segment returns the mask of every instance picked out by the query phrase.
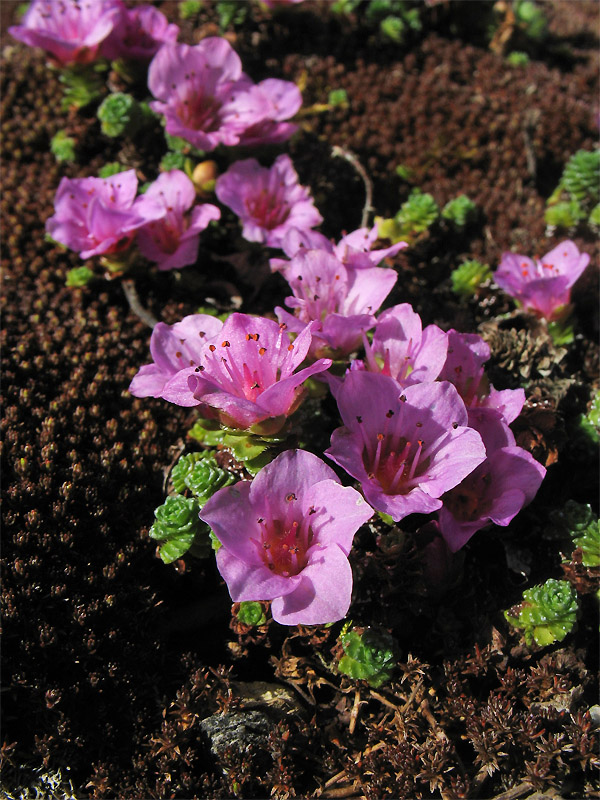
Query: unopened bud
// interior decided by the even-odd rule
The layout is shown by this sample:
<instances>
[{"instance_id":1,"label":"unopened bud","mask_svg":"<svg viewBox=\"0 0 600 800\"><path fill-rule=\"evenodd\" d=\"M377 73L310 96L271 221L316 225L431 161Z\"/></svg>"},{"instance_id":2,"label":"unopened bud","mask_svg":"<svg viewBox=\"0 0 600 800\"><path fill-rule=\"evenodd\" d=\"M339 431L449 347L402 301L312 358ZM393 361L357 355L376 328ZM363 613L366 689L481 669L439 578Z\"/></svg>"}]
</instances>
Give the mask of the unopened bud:
<instances>
[{"instance_id":1,"label":"unopened bud","mask_svg":"<svg viewBox=\"0 0 600 800\"><path fill-rule=\"evenodd\" d=\"M218 172L216 161L209 160L199 163L194 169L192 175L192 180L197 190L198 194L209 194L213 192Z\"/></svg>"}]
</instances>

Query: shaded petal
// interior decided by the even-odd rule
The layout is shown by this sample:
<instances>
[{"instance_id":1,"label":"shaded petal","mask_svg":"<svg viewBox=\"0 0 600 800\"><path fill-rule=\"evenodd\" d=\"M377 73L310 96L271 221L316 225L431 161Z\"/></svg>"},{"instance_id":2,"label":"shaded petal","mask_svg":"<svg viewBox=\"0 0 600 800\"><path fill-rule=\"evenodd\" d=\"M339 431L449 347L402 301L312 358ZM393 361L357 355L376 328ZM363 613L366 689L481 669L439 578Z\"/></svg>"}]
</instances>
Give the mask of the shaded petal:
<instances>
[{"instance_id":1,"label":"shaded petal","mask_svg":"<svg viewBox=\"0 0 600 800\"><path fill-rule=\"evenodd\" d=\"M252 481L239 481L235 485L222 488L215 493L204 505L199 514L200 518L209 525L225 549L232 555L250 565L265 565L252 539L260 541L261 532L257 520L261 515L261 510L255 508L251 498Z\"/></svg>"},{"instance_id":2,"label":"shaded petal","mask_svg":"<svg viewBox=\"0 0 600 800\"><path fill-rule=\"evenodd\" d=\"M317 625L338 621L346 615L350 605L352 590L352 572L346 556L338 546L334 544L323 549L315 547L311 549L307 566L296 578L301 579L293 591L273 600L271 607L273 619L283 625Z\"/></svg>"},{"instance_id":3,"label":"shaded petal","mask_svg":"<svg viewBox=\"0 0 600 800\"><path fill-rule=\"evenodd\" d=\"M284 577L270 571L263 563L250 565L239 559L222 547L216 553L217 566L221 575L227 584L230 595L234 602L271 600L288 594L293 591L301 581L301 576Z\"/></svg>"}]
</instances>

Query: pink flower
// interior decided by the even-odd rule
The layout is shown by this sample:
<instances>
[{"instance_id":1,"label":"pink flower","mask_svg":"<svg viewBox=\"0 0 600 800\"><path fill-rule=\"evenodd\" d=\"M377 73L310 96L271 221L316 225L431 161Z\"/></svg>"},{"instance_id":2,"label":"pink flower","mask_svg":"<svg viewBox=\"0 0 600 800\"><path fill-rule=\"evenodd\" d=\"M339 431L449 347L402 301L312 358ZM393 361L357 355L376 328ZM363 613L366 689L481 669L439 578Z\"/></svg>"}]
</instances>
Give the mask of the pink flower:
<instances>
[{"instance_id":1,"label":"pink flower","mask_svg":"<svg viewBox=\"0 0 600 800\"><path fill-rule=\"evenodd\" d=\"M222 545L216 553L218 568L228 587L232 600L239 602L272 600L271 613L276 622L289 625L316 625L338 621L346 615L351 602L352 574L348 559L354 534L372 515L373 511L354 489L341 486L336 474L316 456L303 450L291 450L283 453L259 472L252 482L243 481L219 490L203 507L200 516L212 529Z\"/></svg>"},{"instance_id":2,"label":"pink flower","mask_svg":"<svg viewBox=\"0 0 600 800\"><path fill-rule=\"evenodd\" d=\"M448 340L448 353L446 361L439 375L439 380L447 380L454 384L468 408L479 407L493 408L502 412L507 422L512 422L519 414L525 401L525 394L523 389L496 390L489 382L484 373L484 363L490 359L490 349L486 342L477 334L463 334L451 329L447 332Z\"/></svg>"},{"instance_id":3,"label":"pink flower","mask_svg":"<svg viewBox=\"0 0 600 800\"><path fill-rule=\"evenodd\" d=\"M393 256L408 245L404 242L400 242L387 248L379 250L371 250L372 246L378 239L376 226L370 230L366 228L360 228L342 237L338 244L334 244L322 234L315 231L303 231L292 228L287 232L282 242L281 247L290 259L302 249L318 249L334 255L345 265L354 269L367 268L378 266L383 259ZM286 268L289 262L284 259L270 259L270 266L273 271L278 271Z\"/></svg>"},{"instance_id":4,"label":"pink flower","mask_svg":"<svg viewBox=\"0 0 600 800\"><path fill-rule=\"evenodd\" d=\"M448 347L448 336L437 325L429 325L423 331L421 319L409 304L400 304L384 311L378 318L372 344L365 340L366 362L367 369L372 372L381 372L392 377L402 386L434 381L438 376L446 360Z\"/></svg>"},{"instance_id":5,"label":"pink flower","mask_svg":"<svg viewBox=\"0 0 600 800\"><path fill-rule=\"evenodd\" d=\"M215 205L205 204L194 207L188 219L185 214L192 206L196 198L195 188L191 180L181 170L172 170L161 174L157 179L139 199L137 207L142 214L149 206L153 215L157 205L162 209L162 216L155 218L137 231L137 243L141 253L148 259L157 263L160 270L167 270L181 267L194 263L197 259L200 232L205 229L211 220L220 219L220 211Z\"/></svg>"},{"instance_id":6,"label":"pink flower","mask_svg":"<svg viewBox=\"0 0 600 800\"><path fill-rule=\"evenodd\" d=\"M509 253L504 253L499 267L494 274L494 279L498 286L520 303L526 311L549 320L556 320L564 316L568 309L571 288L587 266L591 257L586 253L580 253L576 245L567 239L540 259L533 260L525 256Z\"/></svg>"},{"instance_id":7,"label":"pink flower","mask_svg":"<svg viewBox=\"0 0 600 800\"><path fill-rule=\"evenodd\" d=\"M164 115L166 120L166 132L183 138L199 149L209 151L221 143L229 146L237 144L243 131L267 117L272 110L272 102L242 72L240 59L226 39L218 37L208 37L195 46L180 44L164 44L150 63L148 78L149 89L158 100L149 104L153 110Z\"/></svg>"},{"instance_id":8,"label":"pink flower","mask_svg":"<svg viewBox=\"0 0 600 800\"><path fill-rule=\"evenodd\" d=\"M286 418L298 408L305 396L303 384L307 378L329 368L331 360L322 359L296 372L306 357L311 341L311 326L306 326L292 344L284 326L269 319L233 313L224 324L207 315L191 315L176 326L157 325L152 334L151 347L154 364L143 366L132 382L129 390L136 396L156 396L182 406L198 406L205 418L215 418L228 427L250 429L258 433L271 434L280 430Z\"/></svg>"},{"instance_id":9,"label":"pink flower","mask_svg":"<svg viewBox=\"0 0 600 800\"><path fill-rule=\"evenodd\" d=\"M283 154L278 157L271 168L264 168L254 159L237 161L217 180L215 189L218 200L230 208L240 217L243 227L242 235L248 240L263 243L271 247L280 247L288 230L292 228L307 230L321 223L323 219L314 205L308 189L298 184L298 176L288 155Z\"/></svg>"},{"instance_id":10,"label":"pink flower","mask_svg":"<svg viewBox=\"0 0 600 800\"><path fill-rule=\"evenodd\" d=\"M160 47L166 43L174 43L177 39L179 32L179 27L174 24L169 24L165 16L157 9L149 5L138 5L131 8L122 8L121 15L117 25L102 45L102 55L111 60L122 58L130 60L150 61Z\"/></svg>"},{"instance_id":11,"label":"pink flower","mask_svg":"<svg viewBox=\"0 0 600 800\"><path fill-rule=\"evenodd\" d=\"M384 259L395 255L401 250L407 247L407 243L402 241L383 249L371 250L378 238L377 225L370 230L366 228L360 228L344 236L334 248L335 253L342 263L357 269L378 265Z\"/></svg>"},{"instance_id":12,"label":"pink flower","mask_svg":"<svg viewBox=\"0 0 600 800\"><path fill-rule=\"evenodd\" d=\"M529 453L515 444L514 437L499 412L491 409L477 409L469 413L469 423L478 429L486 448L486 459L455 487L442 496L443 506L438 513L441 532L451 551L456 552L468 541L475 532L492 522L500 526L507 526L518 512L534 498L547 471Z\"/></svg>"},{"instance_id":13,"label":"pink flower","mask_svg":"<svg viewBox=\"0 0 600 800\"><path fill-rule=\"evenodd\" d=\"M397 279L397 274L394 270L375 267L358 270L347 268L334 256L320 250L300 250L282 271L294 294L285 301L287 306L294 309L295 317L280 307L275 309L279 321L287 323L290 331L301 330L308 322L317 321L320 327L315 327L310 352L311 357L327 355L338 359L356 350L361 344L362 334L376 323L374 313L388 295Z\"/></svg>"},{"instance_id":14,"label":"pink flower","mask_svg":"<svg viewBox=\"0 0 600 800\"><path fill-rule=\"evenodd\" d=\"M83 259L97 255L121 252L130 246L136 229L160 213L160 209L147 206L143 216L136 195L138 181L134 170L129 170L104 179L92 177L79 179L62 178L55 197L55 214L46 221L46 231L52 238L80 254Z\"/></svg>"},{"instance_id":15,"label":"pink flower","mask_svg":"<svg viewBox=\"0 0 600 800\"><path fill-rule=\"evenodd\" d=\"M299 89L294 83L277 79L266 79L256 85L255 91L262 93L268 107L264 119L256 122L244 130L240 136L239 145L246 146L282 142L290 138L297 129L297 124L284 121L294 116L302 105L302 96Z\"/></svg>"},{"instance_id":16,"label":"pink flower","mask_svg":"<svg viewBox=\"0 0 600 800\"><path fill-rule=\"evenodd\" d=\"M413 513L429 513L442 507L440 496L456 485L485 459L485 448L479 434L468 426L467 410L454 387L447 382L417 384L403 389L389 376L362 371L350 371L335 395L344 426L335 430L331 438L331 447L324 453L360 482L367 501L376 509L390 515L396 522Z\"/></svg>"},{"instance_id":17,"label":"pink flower","mask_svg":"<svg viewBox=\"0 0 600 800\"><path fill-rule=\"evenodd\" d=\"M20 25L9 28L9 33L15 38L30 46L42 48L60 66L74 63L85 64L95 61L101 43L111 32L119 19L121 11L121 3L117 0L33 0Z\"/></svg>"},{"instance_id":18,"label":"pink flower","mask_svg":"<svg viewBox=\"0 0 600 800\"><path fill-rule=\"evenodd\" d=\"M183 371L188 374L190 369L200 364L203 356L203 344L221 331L224 322L214 317L203 314L188 315L175 325L159 323L153 329L150 342L150 347L153 363L141 367L129 386L129 391L136 397L159 397L181 406L197 406L197 402L189 390L186 377L183 387L177 380L179 373Z\"/></svg>"}]
</instances>

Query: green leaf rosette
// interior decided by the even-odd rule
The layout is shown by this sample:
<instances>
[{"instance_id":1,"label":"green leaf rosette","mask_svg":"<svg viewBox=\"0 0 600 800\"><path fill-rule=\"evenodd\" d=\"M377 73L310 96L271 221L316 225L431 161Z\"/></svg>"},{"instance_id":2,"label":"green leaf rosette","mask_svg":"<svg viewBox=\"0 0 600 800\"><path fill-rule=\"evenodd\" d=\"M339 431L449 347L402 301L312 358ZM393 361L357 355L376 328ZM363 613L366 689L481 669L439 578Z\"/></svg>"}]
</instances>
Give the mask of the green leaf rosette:
<instances>
[{"instance_id":1,"label":"green leaf rosette","mask_svg":"<svg viewBox=\"0 0 600 800\"><path fill-rule=\"evenodd\" d=\"M170 563L180 558L188 551L193 555L200 558L207 557L211 551L210 539L208 533L208 526L199 519L198 514L200 507L197 498L190 498L179 495L173 495L166 498L165 503L154 511L156 519L149 532L150 537L159 542L159 554L164 563Z\"/></svg>"},{"instance_id":2,"label":"green leaf rosette","mask_svg":"<svg viewBox=\"0 0 600 800\"><path fill-rule=\"evenodd\" d=\"M372 687L377 688L390 679L396 664L394 653L394 641L391 635L385 631L368 628L362 632L358 630L348 630L346 625L339 636L344 652L338 663L338 670L356 680L366 680Z\"/></svg>"},{"instance_id":3,"label":"green leaf rosette","mask_svg":"<svg viewBox=\"0 0 600 800\"><path fill-rule=\"evenodd\" d=\"M562 641L575 625L578 608L576 591L568 581L549 579L543 584L535 586L523 593L523 603L504 612L506 620L514 627L522 631L527 645L531 645L534 641L538 646L546 646L558 641Z\"/></svg>"}]
</instances>

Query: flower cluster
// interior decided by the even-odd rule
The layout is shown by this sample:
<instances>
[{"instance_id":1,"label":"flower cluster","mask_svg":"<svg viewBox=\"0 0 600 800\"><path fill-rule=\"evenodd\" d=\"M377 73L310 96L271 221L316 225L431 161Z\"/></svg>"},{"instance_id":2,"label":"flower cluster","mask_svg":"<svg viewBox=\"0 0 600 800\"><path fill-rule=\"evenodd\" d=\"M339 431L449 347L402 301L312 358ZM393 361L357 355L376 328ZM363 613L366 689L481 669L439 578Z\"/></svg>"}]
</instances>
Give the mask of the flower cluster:
<instances>
[{"instance_id":1,"label":"flower cluster","mask_svg":"<svg viewBox=\"0 0 600 800\"><path fill-rule=\"evenodd\" d=\"M183 172L176 170L161 174L143 195L137 196L138 181L134 169L106 178L61 179L55 200L55 214L47 220L46 231L52 238L80 254L85 259L96 255L113 256L124 253L136 240L141 253L164 271L196 262L199 244L199 234L212 221L220 218L220 210L212 204L197 205L186 215L194 202L196 194L192 183Z\"/></svg>"},{"instance_id":2,"label":"flower cluster","mask_svg":"<svg viewBox=\"0 0 600 800\"><path fill-rule=\"evenodd\" d=\"M149 61L163 44L176 41L179 31L178 26L169 23L163 14L150 5L139 5L129 10L120 0L33 0L20 25L9 28L11 35L22 42L45 50L51 60L62 67L72 64L88 64L100 58Z\"/></svg>"},{"instance_id":3,"label":"flower cluster","mask_svg":"<svg viewBox=\"0 0 600 800\"><path fill-rule=\"evenodd\" d=\"M283 141L296 130L296 126L286 121L299 110L302 100L298 89L293 83L269 78L256 86L243 72L240 58L224 38L208 37L195 46L180 44L165 44L157 53L149 67L148 86L156 100L151 103L151 109L165 116L166 133L183 138L198 149L209 151L221 144L229 146Z\"/></svg>"}]
</instances>

